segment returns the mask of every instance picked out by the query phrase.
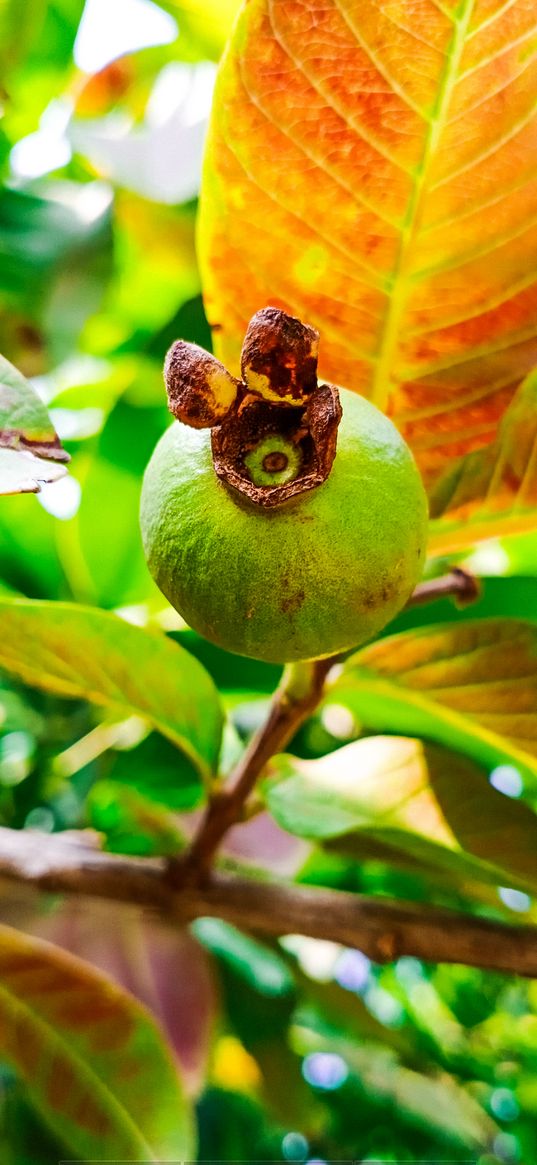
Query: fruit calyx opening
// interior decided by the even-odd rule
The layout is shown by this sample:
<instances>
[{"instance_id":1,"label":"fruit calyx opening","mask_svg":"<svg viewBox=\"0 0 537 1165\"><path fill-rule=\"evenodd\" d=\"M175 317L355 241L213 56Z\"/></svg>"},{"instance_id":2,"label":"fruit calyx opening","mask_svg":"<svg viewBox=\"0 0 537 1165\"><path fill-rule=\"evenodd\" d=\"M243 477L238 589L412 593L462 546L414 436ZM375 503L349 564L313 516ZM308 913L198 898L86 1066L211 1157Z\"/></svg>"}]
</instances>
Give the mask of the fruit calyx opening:
<instances>
[{"instance_id":1,"label":"fruit calyx opening","mask_svg":"<svg viewBox=\"0 0 537 1165\"><path fill-rule=\"evenodd\" d=\"M244 341L241 361L242 381L234 379L219 361L197 346L180 341L173 345L166 358L165 377L170 410L179 420L194 427L210 427L213 461L216 475L231 488L256 505L270 509L321 484L328 477L335 457L338 426L342 415L338 391L333 385L317 383L317 356L319 336L315 329L275 308L270 307L258 312L251 320Z\"/></svg>"}]
</instances>

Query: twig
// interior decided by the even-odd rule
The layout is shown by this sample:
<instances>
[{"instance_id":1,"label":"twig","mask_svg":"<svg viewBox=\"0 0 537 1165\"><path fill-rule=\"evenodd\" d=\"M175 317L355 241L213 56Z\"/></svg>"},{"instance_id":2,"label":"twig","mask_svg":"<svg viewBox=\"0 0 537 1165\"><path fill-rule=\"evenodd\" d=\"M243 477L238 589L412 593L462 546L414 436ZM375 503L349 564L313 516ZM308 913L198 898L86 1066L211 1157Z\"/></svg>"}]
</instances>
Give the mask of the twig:
<instances>
[{"instance_id":1,"label":"twig","mask_svg":"<svg viewBox=\"0 0 537 1165\"><path fill-rule=\"evenodd\" d=\"M184 923L201 916L213 916L249 930L274 936L296 933L359 948L376 962L388 962L407 954L432 962L459 963L532 977L537 976L537 927L506 924L474 917L443 908L289 884L271 883L215 872L208 886L187 886L177 891L170 885L165 860L130 858L107 854L56 835L0 828L0 876L52 893L87 895L116 902L135 904L157 911L176 923Z\"/></svg>"},{"instance_id":2,"label":"twig","mask_svg":"<svg viewBox=\"0 0 537 1165\"><path fill-rule=\"evenodd\" d=\"M228 830L242 818L245 803L264 767L273 755L284 748L300 726L316 708L322 696L325 679L337 657L327 659L290 665L285 669L281 683L274 695L267 720L253 736L224 787L214 791L199 827L186 854L169 862L169 876L176 886L197 883L207 878L214 855Z\"/></svg>"},{"instance_id":3,"label":"twig","mask_svg":"<svg viewBox=\"0 0 537 1165\"><path fill-rule=\"evenodd\" d=\"M417 586L407 604L407 608L426 604L447 597L455 598L457 606L465 606L477 600L480 595L480 587L477 579L471 574L461 568L453 568L448 574L423 582Z\"/></svg>"}]
</instances>

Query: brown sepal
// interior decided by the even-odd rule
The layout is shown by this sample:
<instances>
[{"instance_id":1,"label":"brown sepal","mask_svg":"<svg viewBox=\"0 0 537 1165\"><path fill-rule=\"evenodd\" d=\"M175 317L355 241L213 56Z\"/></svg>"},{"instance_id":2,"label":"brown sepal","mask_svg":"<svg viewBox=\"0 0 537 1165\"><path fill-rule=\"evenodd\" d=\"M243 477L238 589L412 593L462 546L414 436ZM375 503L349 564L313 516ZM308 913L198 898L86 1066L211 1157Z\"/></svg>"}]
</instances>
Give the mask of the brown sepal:
<instances>
[{"instance_id":1,"label":"brown sepal","mask_svg":"<svg viewBox=\"0 0 537 1165\"><path fill-rule=\"evenodd\" d=\"M334 385L324 384L318 387L306 406L293 408L260 400L235 404L221 425L213 428L211 438L214 467L218 477L248 501L266 508L273 508L322 484L328 477L336 454L337 432L342 413L338 390ZM245 455L264 438L275 433L301 446L303 455L302 470L294 480L282 485L255 486L249 477L244 462Z\"/></svg>"},{"instance_id":2,"label":"brown sepal","mask_svg":"<svg viewBox=\"0 0 537 1165\"><path fill-rule=\"evenodd\" d=\"M214 356L195 344L179 340L170 347L165 359L164 376L168 399L168 406L174 417L190 427L201 428L211 427L221 422L228 412L239 389L239 383ZM225 399L217 399L208 377L216 375L228 389Z\"/></svg>"},{"instance_id":3,"label":"brown sepal","mask_svg":"<svg viewBox=\"0 0 537 1165\"><path fill-rule=\"evenodd\" d=\"M271 391L289 406L304 404L317 387L317 355L319 334L316 329L274 307L266 307L255 314L250 321L242 347L241 362L241 372L246 385L250 388L249 379L251 373L265 377L270 385Z\"/></svg>"}]
</instances>

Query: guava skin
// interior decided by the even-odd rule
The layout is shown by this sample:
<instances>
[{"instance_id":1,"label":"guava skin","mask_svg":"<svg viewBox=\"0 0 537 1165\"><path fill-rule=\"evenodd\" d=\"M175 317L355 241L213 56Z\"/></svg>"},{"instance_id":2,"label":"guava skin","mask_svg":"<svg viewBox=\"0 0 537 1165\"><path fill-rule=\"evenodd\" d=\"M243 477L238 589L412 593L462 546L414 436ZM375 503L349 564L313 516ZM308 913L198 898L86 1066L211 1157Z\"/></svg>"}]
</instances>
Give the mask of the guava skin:
<instances>
[{"instance_id":1,"label":"guava skin","mask_svg":"<svg viewBox=\"0 0 537 1165\"><path fill-rule=\"evenodd\" d=\"M147 562L157 585L188 624L209 640L234 653L276 663L319 658L360 645L371 638L403 608L421 575L427 538L427 503L422 481L410 451L391 421L364 398L340 389L343 416L339 427L336 459L326 482L273 510L246 502L216 477L212 463L210 433L174 422L158 443L145 473L141 503L141 528Z\"/></svg>"}]
</instances>

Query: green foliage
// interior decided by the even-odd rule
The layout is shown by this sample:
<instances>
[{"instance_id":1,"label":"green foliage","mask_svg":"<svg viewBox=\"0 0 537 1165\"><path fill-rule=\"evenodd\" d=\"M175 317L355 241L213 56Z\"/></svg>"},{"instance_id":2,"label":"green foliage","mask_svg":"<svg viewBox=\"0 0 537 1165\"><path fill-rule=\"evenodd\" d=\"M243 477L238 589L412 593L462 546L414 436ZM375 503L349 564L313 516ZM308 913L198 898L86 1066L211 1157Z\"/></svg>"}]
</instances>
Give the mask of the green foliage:
<instances>
[{"instance_id":1,"label":"green foliage","mask_svg":"<svg viewBox=\"0 0 537 1165\"><path fill-rule=\"evenodd\" d=\"M180 36L166 44L129 53L93 75L82 74L72 58L83 0L31 0L0 3L0 49L4 110L0 141L0 492L41 491L38 497L0 498L0 824L17 830L80 831L107 851L147 858L177 855L187 844L216 774L226 773L264 717L282 669L221 651L186 627L168 607L148 576L137 519L142 472L169 420L161 378L165 350L177 337L211 347L194 246L198 202L147 194L147 162L126 169L114 147L105 165L94 144L128 122L127 150L158 141L148 108L156 83L186 85L190 97L159 153L184 170L200 148L192 67L218 60L238 8L237 0L162 0L158 7L175 18ZM200 1160L360 1159L412 1163L434 1159L510 1165L537 1159L537 992L534 983L462 966L428 965L404 956L380 968L355 950L294 935L266 942L215 919L196 919L190 935L165 930L136 909L27 896L2 880L0 894L0 1158L8 1165L53 1165L66 1158L186 1159L194 1154L188 1091L196 1102ZM506 336L520 338L512 368L502 338L494 341L495 381L466 387L462 371L429 382L453 334L437 330L434 351L412 331L408 358L400 352L397 405L410 434L416 423L423 465L443 464L432 493L431 577L449 566L453 552L483 579L480 600L464 610L445 600L404 611L377 641L343 660L320 707L265 772L251 819L235 829L220 858L224 870L447 906L508 922L535 921L537 809L537 538L535 532L535 375L523 379L532 346L525 288L517 312L506 309ZM278 301L303 280L306 299L319 273L320 252L303 245L319 207L334 206L319 163L314 186L308 161L307 223L285 233L285 219L297 209L296 169L281 157L256 102L239 98L257 174L262 159L271 180L260 223L247 209L251 177L234 171L225 189L225 212L212 227L230 253L257 246ZM359 374L371 313L346 300L357 266L346 235L329 265L333 297L314 304L331 362ZM246 263L216 273L229 329L240 329L250 295L260 307L256 272ZM281 43L266 27L260 51L268 80L262 100L277 101ZM490 35L505 34L521 4L490 7ZM248 59L242 73L254 96L264 73ZM459 354L487 354L469 325ZM453 460L447 438L451 418L465 439ZM511 271L485 257L487 286ZM307 149L332 149L338 135L309 137ZM467 236L454 229L443 241L458 256ZM521 270L531 257L515 215ZM390 45L398 30L386 9L381 29ZM324 46L310 58L312 73L324 77ZM356 204L345 203L344 226L356 230ZM272 197L281 178L289 182L281 209ZM293 114L288 129L301 135L309 121ZM454 296L439 287L436 301L450 309ZM235 116L231 104L220 118L227 134ZM343 365L335 348L338 334L347 337ZM405 390L409 367L425 378ZM431 19L443 21L445 5L430 7ZM432 51L426 27L415 44ZM308 7L273 2L283 13ZM63 142L64 161L56 165L57 138ZM485 211L475 229L494 227ZM431 410L419 394L437 392ZM525 25L519 52L529 51Z\"/></svg>"},{"instance_id":2,"label":"green foliage","mask_svg":"<svg viewBox=\"0 0 537 1165\"><path fill-rule=\"evenodd\" d=\"M163 638L129 625L113 614L68 604L38 603L16 599L0 601L0 662L5 669L29 683L62 696L85 697L125 715L135 712L150 722L187 754L203 776L207 776L216 765L220 748L222 719L216 690L204 670L187 652Z\"/></svg>"}]
</instances>

